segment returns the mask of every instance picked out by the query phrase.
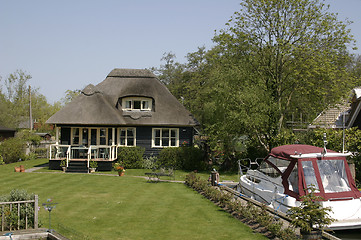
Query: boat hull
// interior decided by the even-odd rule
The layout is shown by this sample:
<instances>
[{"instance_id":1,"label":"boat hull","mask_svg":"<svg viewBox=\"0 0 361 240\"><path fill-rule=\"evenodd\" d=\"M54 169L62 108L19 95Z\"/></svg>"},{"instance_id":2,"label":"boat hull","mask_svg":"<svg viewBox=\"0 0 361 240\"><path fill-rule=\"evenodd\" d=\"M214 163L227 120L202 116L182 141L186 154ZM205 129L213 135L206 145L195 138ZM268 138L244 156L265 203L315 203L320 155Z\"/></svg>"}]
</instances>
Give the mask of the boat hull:
<instances>
[{"instance_id":1,"label":"boat hull","mask_svg":"<svg viewBox=\"0 0 361 240\"><path fill-rule=\"evenodd\" d=\"M251 170L251 174L241 176L238 189L241 193L270 207L276 210L287 214L288 210L292 207L300 206L301 202L290 196L284 193L284 188L279 184L275 183L277 180L272 183L265 183L268 177L263 175L255 170ZM361 229L361 198L352 199L326 201L322 202L323 207L331 207L332 211L329 215L337 221L328 226L329 229L334 230Z\"/></svg>"}]
</instances>

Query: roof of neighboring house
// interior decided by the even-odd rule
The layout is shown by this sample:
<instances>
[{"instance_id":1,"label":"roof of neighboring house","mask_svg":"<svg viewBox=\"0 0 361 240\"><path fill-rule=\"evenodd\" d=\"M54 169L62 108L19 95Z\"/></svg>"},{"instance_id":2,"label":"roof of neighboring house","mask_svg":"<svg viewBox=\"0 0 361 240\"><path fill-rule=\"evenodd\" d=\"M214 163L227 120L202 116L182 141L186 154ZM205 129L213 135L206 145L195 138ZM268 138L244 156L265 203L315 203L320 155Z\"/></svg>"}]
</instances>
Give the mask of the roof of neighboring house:
<instances>
[{"instance_id":1,"label":"roof of neighboring house","mask_svg":"<svg viewBox=\"0 0 361 240\"><path fill-rule=\"evenodd\" d=\"M194 126L199 124L191 114L169 91L156 77L153 73L148 70L136 69L114 69L108 75L105 80L95 86L89 84L81 93L81 94L63 108L48 119L47 123L54 124L87 125L130 125L175 126ZM155 108L151 111L124 111L120 108L117 108L119 99L126 97L145 97L153 99Z\"/></svg>"},{"instance_id":2,"label":"roof of neighboring house","mask_svg":"<svg viewBox=\"0 0 361 240\"><path fill-rule=\"evenodd\" d=\"M344 101L344 102L328 108L321 112L312 123L312 126L315 127L338 128L343 128L344 124L346 124L348 116L350 109L350 104L348 101ZM345 116L345 119L342 118Z\"/></svg>"}]
</instances>

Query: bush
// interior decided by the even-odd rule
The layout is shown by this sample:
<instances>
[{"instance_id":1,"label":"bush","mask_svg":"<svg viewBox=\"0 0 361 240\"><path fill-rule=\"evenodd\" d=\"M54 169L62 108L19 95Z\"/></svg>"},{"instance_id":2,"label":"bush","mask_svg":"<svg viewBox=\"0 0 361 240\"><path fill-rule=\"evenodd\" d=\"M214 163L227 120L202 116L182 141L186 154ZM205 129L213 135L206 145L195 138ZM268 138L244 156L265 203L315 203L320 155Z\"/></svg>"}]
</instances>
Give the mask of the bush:
<instances>
[{"instance_id":1,"label":"bush","mask_svg":"<svg viewBox=\"0 0 361 240\"><path fill-rule=\"evenodd\" d=\"M38 158L46 158L47 156L47 150L49 149L45 148L36 148L34 151L34 152Z\"/></svg>"},{"instance_id":2,"label":"bush","mask_svg":"<svg viewBox=\"0 0 361 240\"><path fill-rule=\"evenodd\" d=\"M158 166L168 168L180 169L181 168L180 163L180 148L176 147L172 148L165 148L160 151L157 162Z\"/></svg>"},{"instance_id":3,"label":"bush","mask_svg":"<svg viewBox=\"0 0 361 240\"><path fill-rule=\"evenodd\" d=\"M157 168L157 162L158 158L155 156L148 156L150 157L145 157L142 162L142 168L145 169L153 169Z\"/></svg>"},{"instance_id":4,"label":"bush","mask_svg":"<svg viewBox=\"0 0 361 240\"><path fill-rule=\"evenodd\" d=\"M200 149L193 147L183 147L173 148L166 148L162 149L158 157L158 164L163 167L178 169L189 170L206 170L206 164L204 161L204 152Z\"/></svg>"},{"instance_id":5,"label":"bush","mask_svg":"<svg viewBox=\"0 0 361 240\"><path fill-rule=\"evenodd\" d=\"M142 166L143 156L145 149L140 147L119 147L118 150L118 162L124 166L126 168L141 168Z\"/></svg>"},{"instance_id":6,"label":"bush","mask_svg":"<svg viewBox=\"0 0 361 240\"><path fill-rule=\"evenodd\" d=\"M25 145L26 144L22 139L18 138L11 138L4 140L0 146L0 154L3 158L3 159L6 164L16 162L20 159L25 159L25 155L24 151Z\"/></svg>"}]
</instances>

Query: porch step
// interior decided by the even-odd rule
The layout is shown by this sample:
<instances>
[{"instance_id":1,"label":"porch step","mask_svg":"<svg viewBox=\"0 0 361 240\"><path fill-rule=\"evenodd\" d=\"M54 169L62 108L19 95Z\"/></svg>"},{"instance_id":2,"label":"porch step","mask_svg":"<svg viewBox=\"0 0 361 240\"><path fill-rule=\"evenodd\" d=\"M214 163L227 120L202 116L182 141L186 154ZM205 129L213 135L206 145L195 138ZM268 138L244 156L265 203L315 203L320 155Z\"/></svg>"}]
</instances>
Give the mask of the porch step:
<instances>
[{"instance_id":1,"label":"porch step","mask_svg":"<svg viewBox=\"0 0 361 240\"><path fill-rule=\"evenodd\" d=\"M84 173L88 173L87 161L69 161L68 168L67 166L66 172L71 172Z\"/></svg>"}]
</instances>

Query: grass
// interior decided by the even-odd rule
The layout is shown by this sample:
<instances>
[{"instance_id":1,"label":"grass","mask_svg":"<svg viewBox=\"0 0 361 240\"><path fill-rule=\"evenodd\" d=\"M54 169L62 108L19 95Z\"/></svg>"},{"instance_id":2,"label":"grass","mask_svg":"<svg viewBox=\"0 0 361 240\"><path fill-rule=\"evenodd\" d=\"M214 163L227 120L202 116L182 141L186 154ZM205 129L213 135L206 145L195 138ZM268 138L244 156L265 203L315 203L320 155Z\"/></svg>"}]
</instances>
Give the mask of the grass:
<instances>
[{"instance_id":1,"label":"grass","mask_svg":"<svg viewBox=\"0 0 361 240\"><path fill-rule=\"evenodd\" d=\"M245 239L266 239L261 235L252 233L251 229L240 222L191 189L180 183L147 183L146 179L131 177L140 173L144 170L127 170L125 177L117 177L110 175L78 174L67 174L50 172L38 173L14 173L14 167L20 165L19 163L0 166L0 195L7 194L14 188L24 189L31 193L39 194L40 205L50 198L58 204L51 214L52 220L52 228L63 234L70 239L213 239L228 239L232 238ZM48 213L42 207L39 217L43 227L48 228ZM27 168L45 163L46 159L39 159L20 163Z\"/></svg>"}]
</instances>

